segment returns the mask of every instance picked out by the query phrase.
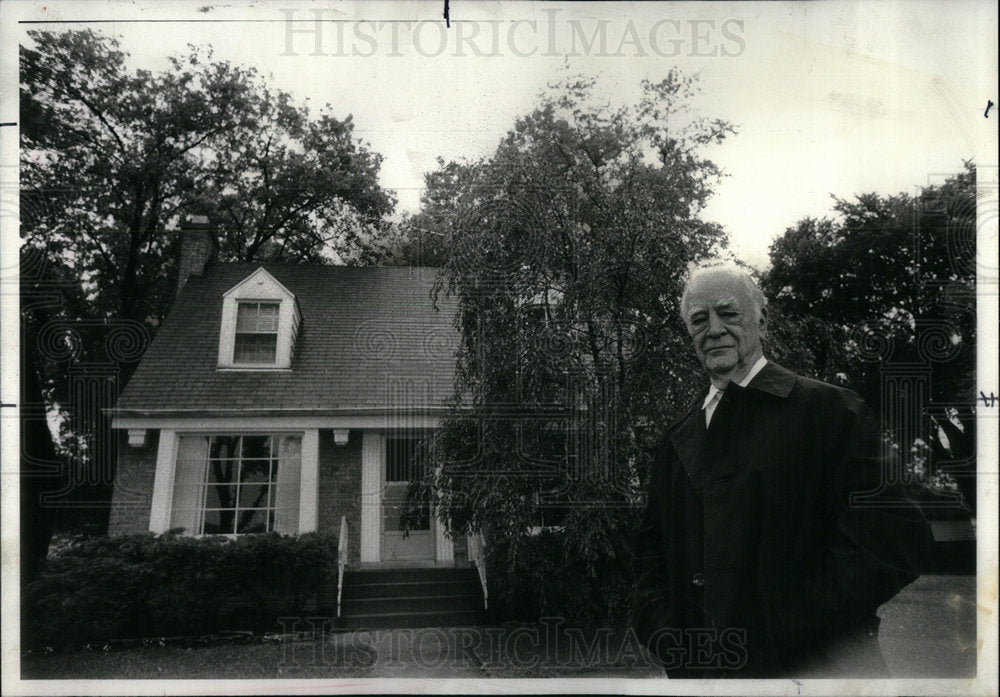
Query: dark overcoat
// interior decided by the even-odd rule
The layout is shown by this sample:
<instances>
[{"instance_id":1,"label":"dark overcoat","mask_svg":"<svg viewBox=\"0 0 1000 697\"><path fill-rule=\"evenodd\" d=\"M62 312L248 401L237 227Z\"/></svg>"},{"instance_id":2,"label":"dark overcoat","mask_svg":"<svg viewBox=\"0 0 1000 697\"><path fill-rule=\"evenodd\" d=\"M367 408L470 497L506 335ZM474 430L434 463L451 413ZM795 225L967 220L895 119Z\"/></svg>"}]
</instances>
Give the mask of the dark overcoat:
<instances>
[{"instance_id":1,"label":"dark overcoat","mask_svg":"<svg viewBox=\"0 0 1000 697\"><path fill-rule=\"evenodd\" d=\"M877 608L917 577L920 558L929 551L930 532L921 512L883 472L878 424L860 397L848 390L799 376L769 361L745 389L730 383L706 429L701 395L670 430L654 455L646 511L636 537L636 587L632 626L671 676L684 677L873 677L887 674L877 641Z\"/></svg>"}]
</instances>

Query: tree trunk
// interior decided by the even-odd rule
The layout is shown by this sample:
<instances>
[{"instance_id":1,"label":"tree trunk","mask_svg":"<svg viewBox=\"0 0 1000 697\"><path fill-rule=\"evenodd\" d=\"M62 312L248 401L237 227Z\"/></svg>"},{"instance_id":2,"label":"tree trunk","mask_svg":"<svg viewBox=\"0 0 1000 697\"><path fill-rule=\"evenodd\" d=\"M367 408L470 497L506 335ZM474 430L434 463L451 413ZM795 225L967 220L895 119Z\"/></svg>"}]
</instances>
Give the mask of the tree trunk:
<instances>
[{"instance_id":1,"label":"tree trunk","mask_svg":"<svg viewBox=\"0 0 1000 697\"><path fill-rule=\"evenodd\" d=\"M57 454L46 419L46 408L33 350L35 345L33 333L25 326L23 337L21 362L20 417L21 434L20 461L20 566L22 587L36 578L42 562L46 557L53 530L54 514L52 504L44 505L41 500L44 492L58 490L65 467Z\"/></svg>"}]
</instances>

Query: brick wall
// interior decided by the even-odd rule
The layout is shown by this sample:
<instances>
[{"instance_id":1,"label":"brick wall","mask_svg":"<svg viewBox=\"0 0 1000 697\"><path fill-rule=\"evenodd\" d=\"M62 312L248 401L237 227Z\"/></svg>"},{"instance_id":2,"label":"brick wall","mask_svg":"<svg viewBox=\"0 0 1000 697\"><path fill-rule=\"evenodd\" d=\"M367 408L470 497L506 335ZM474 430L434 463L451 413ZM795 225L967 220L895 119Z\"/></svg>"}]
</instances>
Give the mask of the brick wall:
<instances>
[{"instance_id":1,"label":"brick wall","mask_svg":"<svg viewBox=\"0 0 1000 697\"><path fill-rule=\"evenodd\" d=\"M348 444L341 446L335 445L332 431L320 429L319 434L319 462L318 531L338 533L341 516L346 514L348 523L349 563L358 563L360 559L360 511L362 430L350 430Z\"/></svg>"},{"instance_id":2,"label":"brick wall","mask_svg":"<svg viewBox=\"0 0 1000 697\"><path fill-rule=\"evenodd\" d=\"M189 278L193 276L198 277L203 274L206 266L216 256L216 245L213 234L209 229L207 218L199 217L182 222L181 243L177 287L178 294Z\"/></svg>"},{"instance_id":3,"label":"brick wall","mask_svg":"<svg viewBox=\"0 0 1000 697\"><path fill-rule=\"evenodd\" d=\"M109 521L109 535L123 535L148 531L149 527L151 503L159 436L159 431L155 429L147 429L146 444L141 448L133 448L127 444L127 431L120 430L115 433L118 440L118 460Z\"/></svg>"}]
</instances>

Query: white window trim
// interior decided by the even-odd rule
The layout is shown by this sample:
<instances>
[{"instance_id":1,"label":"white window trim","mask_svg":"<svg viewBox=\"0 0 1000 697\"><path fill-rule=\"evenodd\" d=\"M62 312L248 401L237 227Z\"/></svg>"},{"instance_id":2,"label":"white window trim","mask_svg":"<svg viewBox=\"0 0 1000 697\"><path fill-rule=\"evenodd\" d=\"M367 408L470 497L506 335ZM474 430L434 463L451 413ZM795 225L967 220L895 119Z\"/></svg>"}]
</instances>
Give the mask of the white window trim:
<instances>
[{"instance_id":1,"label":"white window trim","mask_svg":"<svg viewBox=\"0 0 1000 697\"><path fill-rule=\"evenodd\" d=\"M261 428L228 428L221 432L217 426L204 428L164 429L160 431L150 517L149 531L159 534L165 533L170 529L178 438L183 435L204 435L213 434L236 435L259 434L263 432ZM316 531L318 519L318 429L291 429L275 428L265 430L268 435L300 435L302 439L299 486L299 513L298 534ZM196 537L217 536L236 537L224 535L200 535Z\"/></svg>"},{"instance_id":2,"label":"white window trim","mask_svg":"<svg viewBox=\"0 0 1000 697\"><path fill-rule=\"evenodd\" d=\"M528 528L528 535L532 537L538 536L545 532L561 532L565 531L565 525L535 525Z\"/></svg>"},{"instance_id":3,"label":"white window trim","mask_svg":"<svg viewBox=\"0 0 1000 697\"><path fill-rule=\"evenodd\" d=\"M218 370L270 371L290 369L297 331L301 319L294 295L261 266L223 295L222 313L219 338ZM279 303L279 319L275 362L271 363L247 363L234 361L237 312L239 302Z\"/></svg>"}]
</instances>

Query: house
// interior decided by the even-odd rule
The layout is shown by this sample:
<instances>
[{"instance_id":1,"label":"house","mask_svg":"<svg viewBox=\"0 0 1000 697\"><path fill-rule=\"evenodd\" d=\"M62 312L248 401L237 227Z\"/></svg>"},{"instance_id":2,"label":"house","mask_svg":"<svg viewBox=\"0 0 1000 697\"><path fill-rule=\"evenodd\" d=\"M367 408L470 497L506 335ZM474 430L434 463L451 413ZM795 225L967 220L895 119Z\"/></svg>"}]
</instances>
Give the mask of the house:
<instances>
[{"instance_id":1,"label":"house","mask_svg":"<svg viewBox=\"0 0 1000 697\"><path fill-rule=\"evenodd\" d=\"M346 522L347 563L357 570L409 566L469 568L468 540L448 538L430 508L409 510L409 530L400 530L408 480L419 475L418 445L439 425L454 387L455 353L459 338L454 323L456 301L441 297L435 305L430 294L437 270L426 268L367 268L282 264L214 263L214 239L209 231L184 229L177 297L169 314L117 402L111 422L119 437L119 458L109 526L111 535L176 530L186 535L338 532Z\"/></svg>"}]
</instances>

